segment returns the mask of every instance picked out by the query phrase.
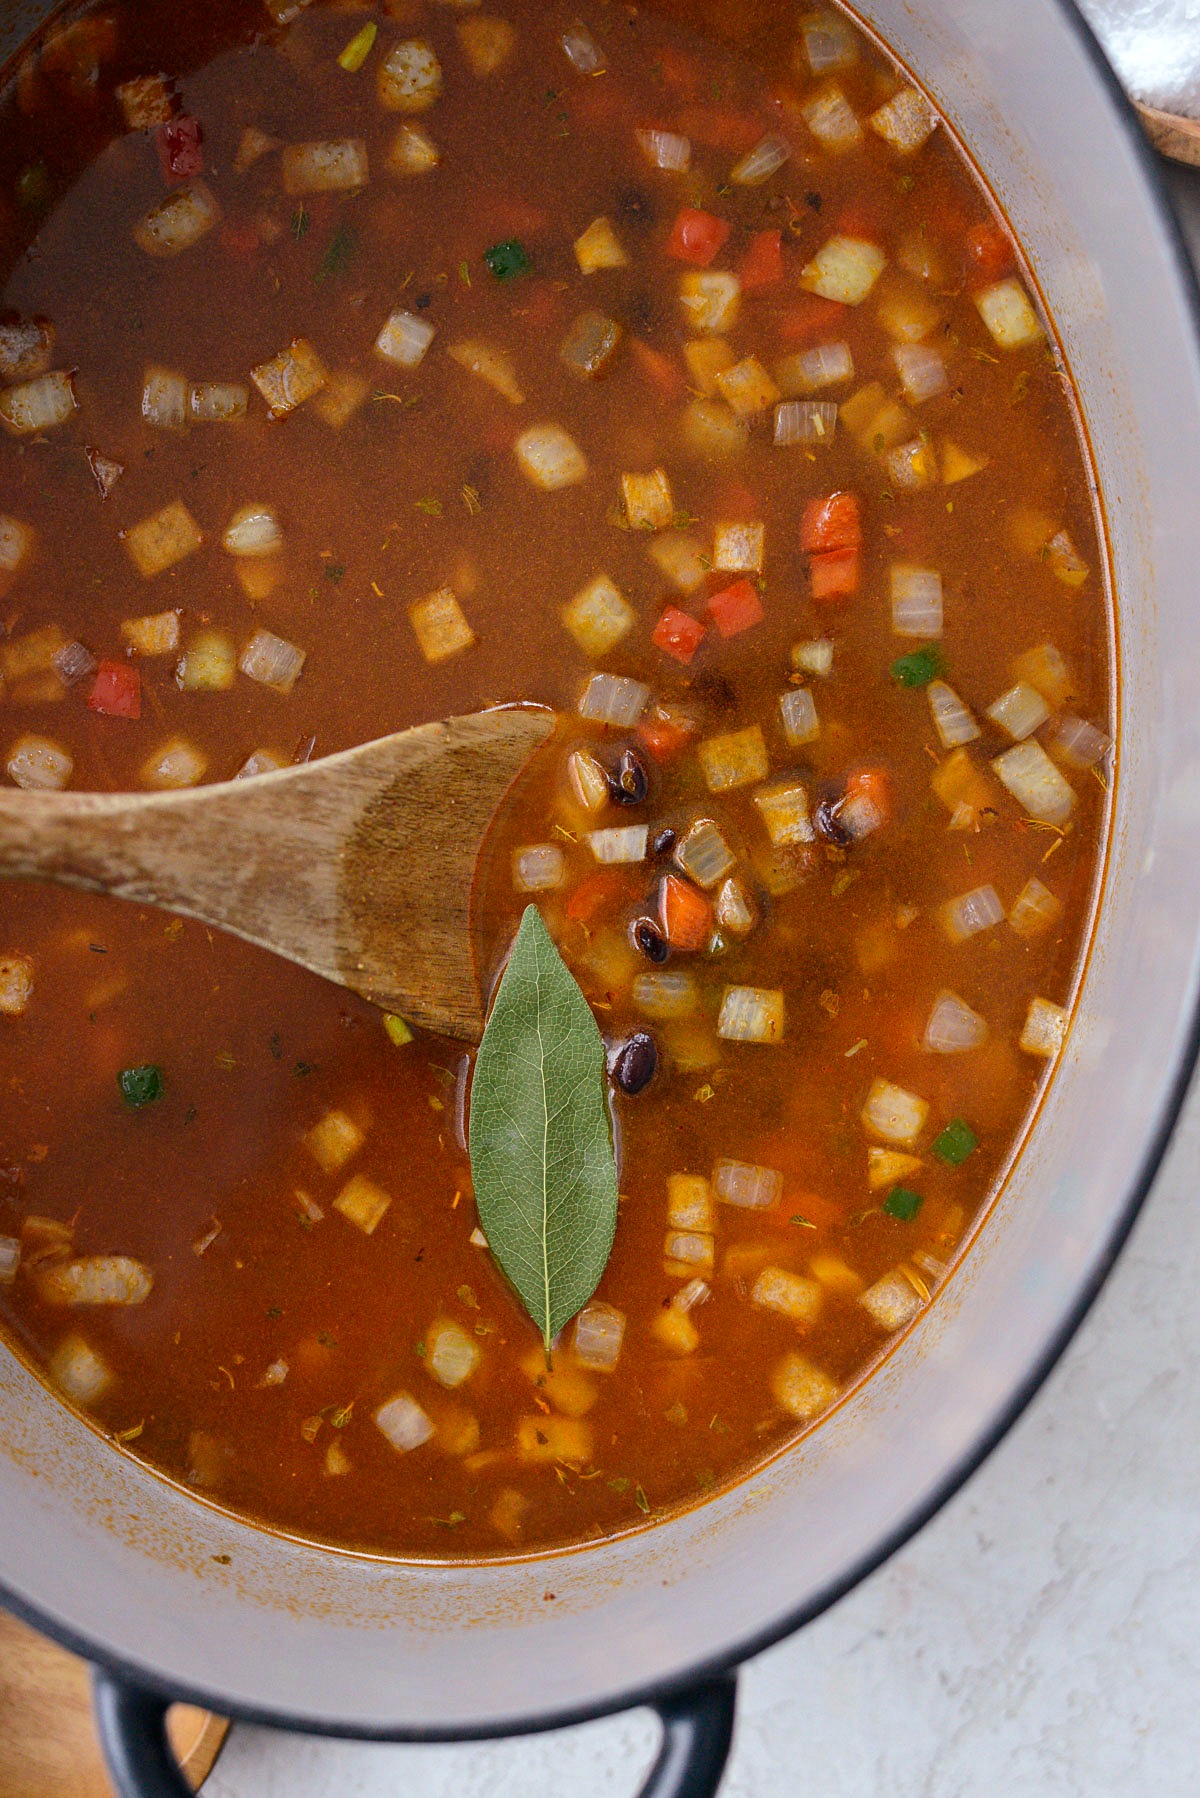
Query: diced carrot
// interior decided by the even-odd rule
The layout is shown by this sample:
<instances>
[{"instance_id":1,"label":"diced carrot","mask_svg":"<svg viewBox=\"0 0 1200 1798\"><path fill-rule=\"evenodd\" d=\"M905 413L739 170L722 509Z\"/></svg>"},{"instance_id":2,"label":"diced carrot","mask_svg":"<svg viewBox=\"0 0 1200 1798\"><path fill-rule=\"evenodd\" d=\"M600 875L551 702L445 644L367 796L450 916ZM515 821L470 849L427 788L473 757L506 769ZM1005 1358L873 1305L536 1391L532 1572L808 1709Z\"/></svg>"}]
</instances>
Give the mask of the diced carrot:
<instances>
[{"instance_id":1,"label":"diced carrot","mask_svg":"<svg viewBox=\"0 0 1200 1798\"><path fill-rule=\"evenodd\" d=\"M800 300L775 314L777 328L781 341L788 346L797 347L813 342L827 334L838 331L849 309L842 303L814 296Z\"/></svg>"},{"instance_id":2,"label":"diced carrot","mask_svg":"<svg viewBox=\"0 0 1200 1798\"><path fill-rule=\"evenodd\" d=\"M760 623L765 615L757 590L749 580L744 578L710 596L707 602L707 608L722 637L730 638Z\"/></svg>"},{"instance_id":3,"label":"diced carrot","mask_svg":"<svg viewBox=\"0 0 1200 1798\"><path fill-rule=\"evenodd\" d=\"M731 232L731 224L718 216L696 208L683 207L678 214L665 247L666 254L678 260L700 267L709 266L726 242Z\"/></svg>"},{"instance_id":4,"label":"diced carrot","mask_svg":"<svg viewBox=\"0 0 1200 1798\"><path fill-rule=\"evenodd\" d=\"M600 868L584 877L568 898L565 909L566 915L570 920L583 924L589 923L603 907L615 901L621 894L625 881L623 871L615 868Z\"/></svg>"},{"instance_id":5,"label":"diced carrot","mask_svg":"<svg viewBox=\"0 0 1200 1798\"><path fill-rule=\"evenodd\" d=\"M684 951L703 949L711 934L713 915L712 906L704 894L688 882L674 875L667 875L662 881L660 891L660 914L665 934L672 947Z\"/></svg>"},{"instance_id":6,"label":"diced carrot","mask_svg":"<svg viewBox=\"0 0 1200 1798\"><path fill-rule=\"evenodd\" d=\"M682 401L688 388L683 368L663 352L639 339L630 339L630 348L642 372L662 398L670 402Z\"/></svg>"},{"instance_id":7,"label":"diced carrot","mask_svg":"<svg viewBox=\"0 0 1200 1798\"><path fill-rule=\"evenodd\" d=\"M860 555L857 549L830 551L814 555L810 559L811 598L815 601L827 601L849 597L857 592L860 579Z\"/></svg>"},{"instance_id":8,"label":"diced carrot","mask_svg":"<svg viewBox=\"0 0 1200 1798\"><path fill-rule=\"evenodd\" d=\"M970 276L984 282L994 281L1015 266L1015 253L1009 236L995 220L988 219L971 226L966 232L964 242Z\"/></svg>"},{"instance_id":9,"label":"diced carrot","mask_svg":"<svg viewBox=\"0 0 1200 1798\"><path fill-rule=\"evenodd\" d=\"M886 233L886 217L882 205L877 201L861 194L845 202L837 213L835 227L837 234L878 243L884 242Z\"/></svg>"},{"instance_id":10,"label":"diced carrot","mask_svg":"<svg viewBox=\"0 0 1200 1798\"><path fill-rule=\"evenodd\" d=\"M677 124L681 132L703 147L740 156L752 149L765 134L765 128L760 119L725 108L710 106L687 106L680 109Z\"/></svg>"},{"instance_id":11,"label":"diced carrot","mask_svg":"<svg viewBox=\"0 0 1200 1798\"><path fill-rule=\"evenodd\" d=\"M105 660L100 662L86 702L89 709L101 715L136 720L141 716L141 673L129 663Z\"/></svg>"},{"instance_id":12,"label":"diced carrot","mask_svg":"<svg viewBox=\"0 0 1200 1798\"><path fill-rule=\"evenodd\" d=\"M862 541L859 498L855 492L842 490L808 502L802 515L800 531L800 548L810 554L836 550L857 549Z\"/></svg>"},{"instance_id":13,"label":"diced carrot","mask_svg":"<svg viewBox=\"0 0 1200 1798\"><path fill-rule=\"evenodd\" d=\"M763 230L754 236L738 267L738 276L743 292L754 292L781 282L784 274L781 230Z\"/></svg>"},{"instance_id":14,"label":"diced carrot","mask_svg":"<svg viewBox=\"0 0 1200 1798\"><path fill-rule=\"evenodd\" d=\"M696 723L686 716L660 706L638 726L638 734L654 758L661 763L668 761L686 747L696 733Z\"/></svg>"},{"instance_id":15,"label":"diced carrot","mask_svg":"<svg viewBox=\"0 0 1200 1798\"><path fill-rule=\"evenodd\" d=\"M668 606L661 615L652 634L652 642L661 650L683 664L689 664L706 632L704 625L690 614L674 606Z\"/></svg>"},{"instance_id":16,"label":"diced carrot","mask_svg":"<svg viewBox=\"0 0 1200 1798\"><path fill-rule=\"evenodd\" d=\"M891 816L892 806L891 780L886 770L879 767L866 767L849 775L846 782L846 797L866 797L884 822Z\"/></svg>"}]
</instances>

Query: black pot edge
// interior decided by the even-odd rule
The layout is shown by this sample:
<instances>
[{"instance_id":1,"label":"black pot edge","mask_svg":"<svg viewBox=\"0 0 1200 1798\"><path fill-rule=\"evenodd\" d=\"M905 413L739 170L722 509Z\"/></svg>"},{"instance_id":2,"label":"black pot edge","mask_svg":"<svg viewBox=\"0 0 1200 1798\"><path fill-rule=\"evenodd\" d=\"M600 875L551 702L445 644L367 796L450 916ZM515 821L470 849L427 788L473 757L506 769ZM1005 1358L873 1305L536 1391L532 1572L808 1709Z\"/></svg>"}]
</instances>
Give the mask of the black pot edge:
<instances>
[{"instance_id":1,"label":"black pot edge","mask_svg":"<svg viewBox=\"0 0 1200 1798\"><path fill-rule=\"evenodd\" d=\"M392 1728L348 1723L253 1706L231 1705L226 1698L193 1686L175 1687L152 1670L113 1654L0 1585L0 1601L5 1609L80 1657L103 1667L117 1677L175 1702L191 1704L237 1721L275 1729L348 1740L426 1744L474 1741L548 1732L600 1719L633 1708L654 1707L768 1650L818 1617L880 1567L920 1531L971 1478L1026 1409L1049 1376L1097 1298L1131 1232L1156 1177L1184 1103L1200 1053L1200 993L1195 992L1191 1028L1138 1177L1096 1266L1061 1326L1009 1400L966 1455L945 1474L932 1494L854 1565L801 1606L768 1623L723 1651L659 1681L646 1682L593 1703L525 1716L515 1729L510 1719L450 1726ZM1197 349L1200 353L1200 284L1156 155L1148 143L1133 106L1075 0L1057 2L1112 100L1114 113L1140 165L1150 201L1174 253L1178 275L1190 305Z\"/></svg>"}]
</instances>

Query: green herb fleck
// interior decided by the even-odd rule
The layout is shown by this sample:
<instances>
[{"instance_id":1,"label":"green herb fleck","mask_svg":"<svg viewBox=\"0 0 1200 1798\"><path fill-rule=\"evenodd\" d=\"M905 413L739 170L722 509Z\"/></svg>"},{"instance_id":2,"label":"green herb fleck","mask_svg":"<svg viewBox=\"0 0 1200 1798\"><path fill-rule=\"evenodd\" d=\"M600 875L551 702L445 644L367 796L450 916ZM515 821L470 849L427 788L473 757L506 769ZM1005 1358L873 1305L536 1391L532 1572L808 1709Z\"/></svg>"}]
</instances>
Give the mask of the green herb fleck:
<instances>
[{"instance_id":1,"label":"green herb fleck","mask_svg":"<svg viewBox=\"0 0 1200 1798\"><path fill-rule=\"evenodd\" d=\"M608 1479L606 1483L609 1490L618 1495L623 1495L628 1489L630 1483L628 1478L624 1476L615 1476Z\"/></svg>"},{"instance_id":2,"label":"green herb fleck","mask_svg":"<svg viewBox=\"0 0 1200 1798\"><path fill-rule=\"evenodd\" d=\"M316 281L322 281L345 272L357 248L357 233L349 226L341 223L335 231L316 271Z\"/></svg>"},{"instance_id":3,"label":"green herb fleck","mask_svg":"<svg viewBox=\"0 0 1200 1798\"><path fill-rule=\"evenodd\" d=\"M383 1013L383 1026L386 1034L394 1046L401 1047L413 1041L413 1032L405 1020L397 1014L389 1013Z\"/></svg>"},{"instance_id":4,"label":"green herb fleck","mask_svg":"<svg viewBox=\"0 0 1200 1798\"><path fill-rule=\"evenodd\" d=\"M427 1354L427 1344L423 1339L414 1343L414 1352L419 1359L425 1359Z\"/></svg>"},{"instance_id":5,"label":"green herb fleck","mask_svg":"<svg viewBox=\"0 0 1200 1798\"><path fill-rule=\"evenodd\" d=\"M962 1164L978 1145L978 1137L963 1119L955 1118L949 1122L932 1144L932 1153L949 1166L958 1166Z\"/></svg>"},{"instance_id":6,"label":"green herb fleck","mask_svg":"<svg viewBox=\"0 0 1200 1798\"><path fill-rule=\"evenodd\" d=\"M279 1031L272 1031L269 1038L269 1051L273 1058L278 1062L282 1057L282 1040Z\"/></svg>"},{"instance_id":7,"label":"green herb fleck","mask_svg":"<svg viewBox=\"0 0 1200 1798\"><path fill-rule=\"evenodd\" d=\"M882 1210L888 1215L901 1221L910 1221L916 1217L924 1201L922 1196L900 1185L891 1190L883 1203Z\"/></svg>"},{"instance_id":8,"label":"green herb fleck","mask_svg":"<svg viewBox=\"0 0 1200 1798\"><path fill-rule=\"evenodd\" d=\"M136 1110L158 1101L163 1097L164 1086L161 1069L152 1063L123 1069L118 1076L118 1084L121 1095L127 1107Z\"/></svg>"},{"instance_id":9,"label":"green herb fleck","mask_svg":"<svg viewBox=\"0 0 1200 1798\"><path fill-rule=\"evenodd\" d=\"M330 1408L327 1414L329 1422L333 1428L340 1430L345 1428L350 1423L353 1410L353 1401L346 1404Z\"/></svg>"},{"instance_id":10,"label":"green herb fleck","mask_svg":"<svg viewBox=\"0 0 1200 1798\"><path fill-rule=\"evenodd\" d=\"M442 513L442 505L440 500L435 497L425 496L414 501L416 509L431 517L440 517Z\"/></svg>"},{"instance_id":11,"label":"green herb fleck","mask_svg":"<svg viewBox=\"0 0 1200 1798\"><path fill-rule=\"evenodd\" d=\"M530 256L521 243L515 238L494 245L484 253L484 260L493 276L500 281L509 281L528 272L532 265Z\"/></svg>"},{"instance_id":12,"label":"green herb fleck","mask_svg":"<svg viewBox=\"0 0 1200 1798\"><path fill-rule=\"evenodd\" d=\"M893 679L900 685L907 688L923 688L944 672L945 664L941 651L934 645L927 645L901 656L892 663L890 671Z\"/></svg>"},{"instance_id":13,"label":"green herb fleck","mask_svg":"<svg viewBox=\"0 0 1200 1798\"><path fill-rule=\"evenodd\" d=\"M816 1228L815 1224L802 1214L793 1214L789 1220L790 1224L797 1227L812 1229Z\"/></svg>"},{"instance_id":14,"label":"green herb fleck","mask_svg":"<svg viewBox=\"0 0 1200 1798\"><path fill-rule=\"evenodd\" d=\"M315 1064L302 1060L298 1060L294 1065L294 1075L297 1077L306 1077L315 1071Z\"/></svg>"},{"instance_id":15,"label":"green herb fleck","mask_svg":"<svg viewBox=\"0 0 1200 1798\"><path fill-rule=\"evenodd\" d=\"M464 258L458 266L458 271L460 278L464 284L470 287L472 282L469 264Z\"/></svg>"},{"instance_id":16,"label":"green herb fleck","mask_svg":"<svg viewBox=\"0 0 1200 1798\"><path fill-rule=\"evenodd\" d=\"M307 208L301 203L294 211L291 221L291 231L294 238L298 241L304 237L310 228L311 216Z\"/></svg>"},{"instance_id":17,"label":"green herb fleck","mask_svg":"<svg viewBox=\"0 0 1200 1798\"><path fill-rule=\"evenodd\" d=\"M649 1500L640 1483L635 1486L635 1502L642 1513L648 1515L652 1508Z\"/></svg>"},{"instance_id":18,"label":"green herb fleck","mask_svg":"<svg viewBox=\"0 0 1200 1798\"><path fill-rule=\"evenodd\" d=\"M268 1319L278 1319L283 1316L282 1310L279 1306L273 1305L267 1308L266 1315Z\"/></svg>"},{"instance_id":19,"label":"green herb fleck","mask_svg":"<svg viewBox=\"0 0 1200 1798\"><path fill-rule=\"evenodd\" d=\"M460 1302L468 1308L475 1310L479 1309L478 1301L472 1287L468 1284L462 1284L457 1290L457 1296Z\"/></svg>"},{"instance_id":20,"label":"green herb fleck","mask_svg":"<svg viewBox=\"0 0 1200 1798\"><path fill-rule=\"evenodd\" d=\"M338 563L330 562L324 566L324 577L335 585L340 583L344 577L345 571L344 565Z\"/></svg>"}]
</instances>

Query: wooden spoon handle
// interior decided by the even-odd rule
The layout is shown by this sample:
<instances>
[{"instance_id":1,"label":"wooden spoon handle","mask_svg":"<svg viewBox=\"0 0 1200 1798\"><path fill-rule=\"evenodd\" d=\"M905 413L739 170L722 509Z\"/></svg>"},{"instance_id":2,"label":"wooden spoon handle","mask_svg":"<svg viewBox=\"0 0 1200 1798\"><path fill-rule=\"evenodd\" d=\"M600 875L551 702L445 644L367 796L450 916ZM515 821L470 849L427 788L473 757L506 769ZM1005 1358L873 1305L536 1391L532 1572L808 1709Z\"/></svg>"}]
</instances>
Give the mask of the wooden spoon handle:
<instances>
[{"instance_id":1,"label":"wooden spoon handle","mask_svg":"<svg viewBox=\"0 0 1200 1798\"><path fill-rule=\"evenodd\" d=\"M146 794L0 793L0 876L43 879L155 903L171 904L171 858L178 836L179 796L170 796L165 807Z\"/></svg>"}]
</instances>

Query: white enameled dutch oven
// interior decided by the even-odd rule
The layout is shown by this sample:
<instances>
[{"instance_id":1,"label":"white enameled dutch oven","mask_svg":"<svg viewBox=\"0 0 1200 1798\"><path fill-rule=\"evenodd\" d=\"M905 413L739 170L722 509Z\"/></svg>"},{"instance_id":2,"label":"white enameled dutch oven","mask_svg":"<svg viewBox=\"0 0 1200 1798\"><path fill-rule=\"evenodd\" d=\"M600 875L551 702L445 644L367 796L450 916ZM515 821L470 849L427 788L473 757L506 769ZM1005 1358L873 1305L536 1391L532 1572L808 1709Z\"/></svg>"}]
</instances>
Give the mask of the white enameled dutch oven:
<instances>
[{"instance_id":1,"label":"white enameled dutch oven","mask_svg":"<svg viewBox=\"0 0 1200 1798\"><path fill-rule=\"evenodd\" d=\"M815 1616L916 1531L989 1451L1046 1375L1107 1273L1157 1166L1196 1054L1200 932L1200 503L1200 371L1192 274L1133 117L1080 18L1064 0L867 0L859 11L923 85L961 138L1026 249L1075 379L1109 530L1120 659L1116 810L1096 930L1065 1055L1023 1150L967 1258L878 1372L810 1437L733 1490L639 1535L539 1560L492 1566L405 1565L308 1546L251 1528L147 1472L70 1413L5 1349L0 1349L0 1584L6 1604L94 1661L106 1743L121 1792L162 1798L184 1791L161 1742L167 1696L186 1696L219 1712L313 1732L430 1741L530 1731L646 1702L665 1716L665 1747L647 1791L699 1798L716 1790L730 1734L735 1664ZM0 22L12 49L37 20L7 1Z\"/></svg>"}]
</instances>

